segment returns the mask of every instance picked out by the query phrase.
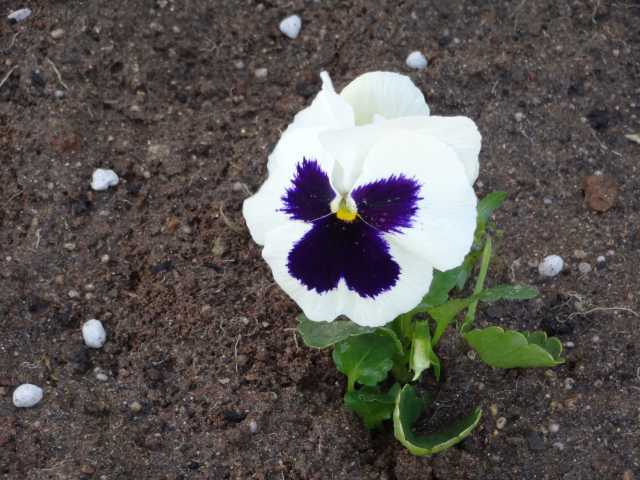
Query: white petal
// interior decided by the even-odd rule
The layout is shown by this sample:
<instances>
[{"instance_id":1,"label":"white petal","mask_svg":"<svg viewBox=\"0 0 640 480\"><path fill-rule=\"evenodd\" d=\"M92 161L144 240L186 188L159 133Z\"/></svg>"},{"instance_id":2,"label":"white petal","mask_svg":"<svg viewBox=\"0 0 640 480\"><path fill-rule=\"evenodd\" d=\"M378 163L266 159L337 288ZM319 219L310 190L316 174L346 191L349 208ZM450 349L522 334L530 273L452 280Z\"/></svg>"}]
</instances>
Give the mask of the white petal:
<instances>
[{"instance_id":1,"label":"white petal","mask_svg":"<svg viewBox=\"0 0 640 480\"><path fill-rule=\"evenodd\" d=\"M365 158L374 144L388 135L403 131L414 131L434 136L454 150L463 164L470 184L474 183L478 176L479 170L479 162L478 158L481 145L481 136L474 122L469 117L414 116L385 120L376 114L376 118L372 124L340 130L327 130L320 133L320 141L325 149L332 155L336 162L332 181L337 190L343 194L351 190L357 177L360 175Z\"/></svg>"},{"instance_id":2,"label":"white petal","mask_svg":"<svg viewBox=\"0 0 640 480\"><path fill-rule=\"evenodd\" d=\"M405 130L416 131L434 136L454 150L463 164L470 184L475 183L479 173L479 162L478 158L481 147L481 135L475 123L470 118L462 116L445 117L441 116L414 116L390 120L380 125L380 127L390 131Z\"/></svg>"},{"instance_id":3,"label":"white petal","mask_svg":"<svg viewBox=\"0 0 640 480\"><path fill-rule=\"evenodd\" d=\"M355 121L357 125L372 123L376 114L388 119L414 115L429 115L429 109L422 93L413 83L409 77L392 72L369 72L356 78L343 89L340 95L352 106L355 114Z\"/></svg>"},{"instance_id":4,"label":"white petal","mask_svg":"<svg viewBox=\"0 0 640 480\"><path fill-rule=\"evenodd\" d=\"M336 93L331 80L327 72L323 72L320 74L322 81L322 88L309 107L305 108L296 115L293 122L288 128L288 130L313 127L330 128L338 129L352 127L355 123L353 109L341 96Z\"/></svg>"},{"instance_id":5,"label":"white petal","mask_svg":"<svg viewBox=\"0 0 640 480\"><path fill-rule=\"evenodd\" d=\"M400 267L400 275L395 285L389 290L373 298L365 298L348 288L344 280L340 280L337 288L321 294L309 289L298 280L290 275L287 266L288 256L295 243L308 232L312 225L299 222L292 222L268 233L263 251L263 256L271 268L276 282L300 307L308 318L313 321L332 321L341 315L345 315L351 320L359 325L375 327L384 325L392 321L397 316L414 308L428 291L432 278L433 267L428 261L415 255L407 250L390 236L385 236L390 246L390 254Z\"/></svg>"},{"instance_id":6,"label":"white petal","mask_svg":"<svg viewBox=\"0 0 640 480\"><path fill-rule=\"evenodd\" d=\"M335 165L331 179L334 186L338 192L345 194L349 192L360 173L365 159L373 145L379 138L380 130L375 124L338 130L325 130L319 134L319 140L323 147L335 160Z\"/></svg>"},{"instance_id":7,"label":"white petal","mask_svg":"<svg viewBox=\"0 0 640 480\"><path fill-rule=\"evenodd\" d=\"M418 257L404 247L390 235L385 235L385 239L389 242L391 255L400 267L400 275L397 282L390 290L379 295L374 298L363 298L348 289L342 280L338 290L342 293L343 301L342 313L355 323L365 326L376 327L384 325L394 320L397 316L407 312L417 306L429 289L432 280L433 268L432 264L423 258Z\"/></svg>"},{"instance_id":8,"label":"white petal","mask_svg":"<svg viewBox=\"0 0 640 480\"><path fill-rule=\"evenodd\" d=\"M428 261L436 268L444 271L460 265L471 247L476 223L476 196L468 180L462 164L453 150L434 136L409 132L398 132L384 138L373 147L364 163L363 172L356 183L355 187L376 181L386 179L393 175L402 175L417 180L422 186L420 193L421 198L411 228L404 228L400 233L392 234L397 242L415 255Z\"/></svg>"},{"instance_id":9,"label":"white petal","mask_svg":"<svg viewBox=\"0 0 640 480\"><path fill-rule=\"evenodd\" d=\"M286 223L290 221L288 215L280 211L283 207L282 197L291 184L297 164L305 158L316 160L324 171L330 176L333 169L334 162L332 158L323 148L318 139L319 129L308 128L310 129L297 129L285 132L276 146L269 158L268 166L269 176L257 193L243 202L243 214L252 237L257 244L263 245L268 231Z\"/></svg>"}]
</instances>

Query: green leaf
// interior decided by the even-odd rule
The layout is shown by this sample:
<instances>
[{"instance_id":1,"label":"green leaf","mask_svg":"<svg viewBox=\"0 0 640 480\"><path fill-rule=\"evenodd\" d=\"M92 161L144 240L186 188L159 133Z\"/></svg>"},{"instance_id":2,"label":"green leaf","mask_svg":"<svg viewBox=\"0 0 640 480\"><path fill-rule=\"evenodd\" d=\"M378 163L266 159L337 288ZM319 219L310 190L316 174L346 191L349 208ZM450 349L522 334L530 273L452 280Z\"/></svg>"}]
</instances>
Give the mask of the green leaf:
<instances>
[{"instance_id":1,"label":"green leaf","mask_svg":"<svg viewBox=\"0 0 640 480\"><path fill-rule=\"evenodd\" d=\"M438 432L426 435L417 435L412 430L412 426L430 402L418 396L414 388L409 385L405 385L398 395L393 415L395 438L413 454L419 456L431 455L443 451L459 442L469 435L477 425L481 417L481 410L477 409L470 415L458 420Z\"/></svg>"},{"instance_id":2,"label":"green leaf","mask_svg":"<svg viewBox=\"0 0 640 480\"><path fill-rule=\"evenodd\" d=\"M441 367L440 361L433 349L429 325L427 321L417 321L415 325L415 333L413 338L409 360L410 369L415 373L411 381L415 381L419 379L423 371L433 367L435 378L439 382Z\"/></svg>"},{"instance_id":3,"label":"green leaf","mask_svg":"<svg viewBox=\"0 0 640 480\"><path fill-rule=\"evenodd\" d=\"M560 357L562 350L561 342L556 338L547 338L546 333L542 332L523 333L510 330L506 331L499 327L494 326L483 329L475 329L465 334L465 338L472 348L477 351L482 361L493 367L504 368L552 367L565 362Z\"/></svg>"},{"instance_id":4,"label":"green leaf","mask_svg":"<svg viewBox=\"0 0 640 480\"><path fill-rule=\"evenodd\" d=\"M432 346L429 350L429 354L431 362L431 366L434 372L434 375L438 383L440 381L441 367L440 359L438 357L435 353L433 349L433 347Z\"/></svg>"},{"instance_id":5,"label":"green leaf","mask_svg":"<svg viewBox=\"0 0 640 480\"><path fill-rule=\"evenodd\" d=\"M507 192L492 192L479 201L477 207L477 223L474 235L474 244L470 253L466 256L464 261L460 268L460 271L456 283L458 290L463 290L468 280L475 265L480 258L484 242L483 238L485 235L487 224L491 216L498 207L503 203L507 196Z\"/></svg>"},{"instance_id":6,"label":"green leaf","mask_svg":"<svg viewBox=\"0 0 640 480\"><path fill-rule=\"evenodd\" d=\"M499 208L507 197L507 192L497 191L488 194L478 202L477 209L477 217L478 225L484 227L496 209Z\"/></svg>"},{"instance_id":7,"label":"green leaf","mask_svg":"<svg viewBox=\"0 0 640 480\"><path fill-rule=\"evenodd\" d=\"M430 353L432 349L428 321L416 321L414 335L409 362L410 368L414 373L412 381L418 380L423 371L428 369L431 365L431 360L432 356Z\"/></svg>"},{"instance_id":8,"label":"green leaf","mask_svg":"<svg viewBox=\"0 0 640 480\"><path fill-rule=\"evenodd\" d=\"M428 313L436 321L436 328L432 338L432 345L435 346L448 326L452 323L456 316L462 311L477 301L490 302L494 302L500 300L525 300L534 298L539 294L536 288L524 285L498 285L498 286L482 290L479 294L475 294L469 297L461 299L452 299L441 305L429 308L423 308L422 304L419 306L420 310Z\"/></svg>"},{"instance_id":9,"label":"green leaf","mask_svg":"<svg viewBox=\"0 0 640 480\"><path fill-rule=\"evenodd\" d=\"M563 349L562 344L559 339L554 337L548 338L546 333L542 331L536 331L534 332L521 332L530 344L534 344L539 346L545 350L556 360L562 363L563 361L560 357Z\"/></svg>"},{"instance_id":10,"label":"green leaf","mask_svg":"<svg viewBox=\"0 0 640 480\"><path fill-rule=\"evenodd\" d=\"M361 417L365 425L369 429L373 429L379 427L382 422L391 418L395 407L395 400L400 389L400 385L396 383L389 391L385 393L380 391L377 387L368 387L366 386L351 392L347 392L344 398L345 405L351 410Z\"/></svg>"},{"instance_id":11,"label":"green leaf","mask_svg":"<svg viewBox=\"0 0 640 480\"><path fill-rule=\"evenodd\" d=\"M416 312L414 308L414 310L398 316L391 324L396 332L406 345L409 345L413 336L414 326L413 322L413 318Z\"/></svg>"},{"instance_id":12,"label":"green leaf","mask_svg":"<svg viewBox=\"0 0 640 480\"><path fill-rule=\"evenodd\" d=\"M315 348L325 348L331 346L352 336L360 335L373 332L374 328L360 326L348 320L338 320L331 322L315 322L308 319L304 314L298 315L298 330L307 346Z\"/></svg>"},{"instance_id":13,"label":"green leaf","mask_svg":"<svg viewBox=\"0 0 640 480\"><path fill-rule=\"evenodd\" d=\"M451 299L446 303L437 307L429 308L425 311L436 321L436 328L432 340L432 346L435 346L446 329L453 321L458 313L467 308L470 304L476 300L475 296L461 299Z\"/></svg>"},{"instance_id":14,"label":"green leaf","mask_svg":"<svg viewBox=\"0 0 640 480\"><path fill-rule=\"evenodd\" d=\"M462 267L456 267L456 268L442 272L443 271L434 270L433 278L428 293L422 300L422 304L432 307L445 303L449 297L449 293L456 285Z\"/></svg>"},{"instance_id":15,"label":"green leaf","mask_svg":"<svg viewBox=\"0 0 640 480\"><path fill-rule=\"evenodd\" d=\"M348 391L353 391L356 382L368 386L374 386L385 379L388 373L392 369L394 356L398 353L396 342L386 333L369 333L350 337L336 344L333 353L333 359L339 371L348 376Z\"/></svg>"},{"instance_id":16,"label":"green leaf","mask_svg":"<svg viewBox=\"0 0 640 480\"><path fill-rule=\"evenodd\" d=\"M396 349L398 355L404 355L404 347L398 335L394 329L390 327L378 327L375 331L381 334L387 335L394 342Z\"/></svg>"},{"instance_id":17,"label":"green leaf","mask_svg":"<svg viewBox=\"0 0 640 480\"><path fill-rule=\"evenodd\" d=\"M460 291L464 289L467 281L471 275L472 270L479 259L481 254L481 250L472 250L465 258L464 262L461 266L456 282L456 288Z\"/></svg>"}]
</instances>

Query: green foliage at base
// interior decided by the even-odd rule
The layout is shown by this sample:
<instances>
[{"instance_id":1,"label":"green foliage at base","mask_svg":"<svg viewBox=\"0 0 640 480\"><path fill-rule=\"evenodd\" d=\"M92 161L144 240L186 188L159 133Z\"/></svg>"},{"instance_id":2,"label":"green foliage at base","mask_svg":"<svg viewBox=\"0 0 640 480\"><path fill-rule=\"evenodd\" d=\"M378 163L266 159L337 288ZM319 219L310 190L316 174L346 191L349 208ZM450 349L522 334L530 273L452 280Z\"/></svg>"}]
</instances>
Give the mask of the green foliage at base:
<instances>
[{"instance_id":1,"label":"green foliage at base","mask_svg":"<svg viewBox=\"0 0 640 480\"><path fill-rule=\"evenodd\" d=\"M298 329L306 345L316 348L333 347L333 359L339 371L347 376L347 391L344 398L345 406L362 418L366 428L378 428L385 421L393 418L395 437L414 455L430 455L446 449L468 436L480 420L481 413L479 409L442 429L427 435L417 435L412 429L414 424L430 404L428 396L418 394L414 386L430 370L438 382L442 367L436 348L440 339L457 322L456 331L477 351L481 360L489 366L501 368L551 367L561 364L562 345L557 338L548 338L544 332L520 332L493 326L481 329L473 329L478 306L483 303L507 300L528 300L536 297L538 292L535 288L521 285L499 285L487 288L485 284L493 251L490 218L506 197L505 192L496 192L487 196L478 203L478 220L472 249L461 266L445 272L435 271L429 291L416 308L398 317L388 325L379 328L363 327L344 319L328 322L313 322L300 314ZM466 296L451 298L452 292L462 291L479 263L473 292Z\"/></svg>"}]
</instances>

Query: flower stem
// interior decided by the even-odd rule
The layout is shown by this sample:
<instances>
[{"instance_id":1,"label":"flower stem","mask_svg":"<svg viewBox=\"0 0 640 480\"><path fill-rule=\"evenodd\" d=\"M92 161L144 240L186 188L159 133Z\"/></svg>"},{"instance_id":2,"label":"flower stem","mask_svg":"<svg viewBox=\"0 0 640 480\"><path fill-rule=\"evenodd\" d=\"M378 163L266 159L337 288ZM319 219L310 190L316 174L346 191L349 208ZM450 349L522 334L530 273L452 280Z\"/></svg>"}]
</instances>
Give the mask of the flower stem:
<instances>
[{"instance_id":1,"label":"flower stem","mask_svg":"<svg viewBox=\"0 0 640 480\"><path fill-rule=\"evenodd\" d=\"M483 250L480 269L474 290L474 295L481 293L484 288L484 284L488 270L492 251L492 242L491 237L487 236ZM470 304L461 327L460 330L463 333L467 332L471 327L475 319L476 312L478 301L476 300Z\"/></svg>"},{"instance_id":2,"label":"flower stem","mask_svg":"<svg viewBox=\"0 0 640 480\"><path fill-rule=\"evenodd\" d=\"M353 376L349 375L347 378L348 381L347 386L347 391L349 392L353 392L355 389L355 379Z\"/></svg>"}]
</instances>

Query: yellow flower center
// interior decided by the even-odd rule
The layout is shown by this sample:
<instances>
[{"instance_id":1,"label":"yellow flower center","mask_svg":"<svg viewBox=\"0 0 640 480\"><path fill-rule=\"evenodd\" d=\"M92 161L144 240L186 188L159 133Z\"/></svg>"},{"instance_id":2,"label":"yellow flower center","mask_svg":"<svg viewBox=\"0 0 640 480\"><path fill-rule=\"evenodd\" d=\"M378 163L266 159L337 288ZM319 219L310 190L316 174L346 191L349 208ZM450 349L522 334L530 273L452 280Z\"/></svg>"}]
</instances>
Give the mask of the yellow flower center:
<instances>
[{"instance_id":1,"label":"yellow flower center","mask_svg":"<svg viewBox=\"0 0 640 480\"><path fill-rule=\"evenodd\" d=\"M357 210L353 209L353 210L348 206L346 200L342 199L335 213L338 219L347 222L353 222L357 217Z\"/></svg>"}]
</instances>

